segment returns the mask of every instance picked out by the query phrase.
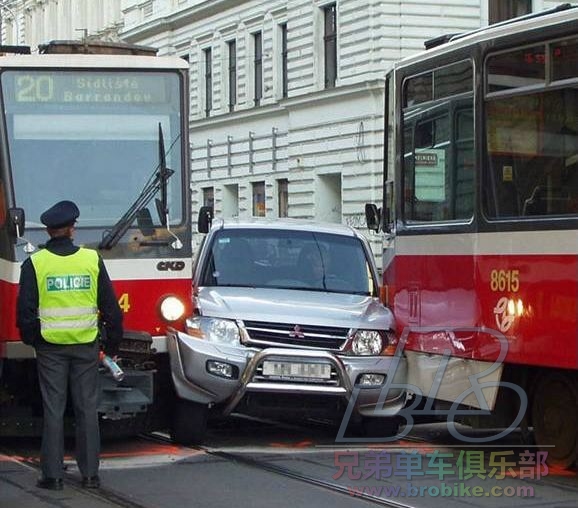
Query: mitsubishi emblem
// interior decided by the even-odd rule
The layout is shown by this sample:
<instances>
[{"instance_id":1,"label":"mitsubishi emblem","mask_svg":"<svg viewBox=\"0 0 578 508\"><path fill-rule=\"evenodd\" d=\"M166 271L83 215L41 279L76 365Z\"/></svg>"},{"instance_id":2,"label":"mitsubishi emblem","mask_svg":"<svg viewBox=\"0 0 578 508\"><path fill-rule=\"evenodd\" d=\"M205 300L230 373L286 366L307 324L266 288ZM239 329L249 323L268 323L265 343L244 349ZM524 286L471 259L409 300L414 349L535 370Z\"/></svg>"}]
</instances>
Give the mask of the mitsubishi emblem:
<instances>
[{"instance_id":1,"label":"mitsubishi emblem","mask_svg":"<svg viewBox=\"0 0 578 508\"><path fill-rule=\"evenodd\" d=\"M300 326L299 325L295 325L292 332L289 333L289 337L294 338L304 339L305 337L305 335L302 331Z\"/></svg>"}]
</instances>

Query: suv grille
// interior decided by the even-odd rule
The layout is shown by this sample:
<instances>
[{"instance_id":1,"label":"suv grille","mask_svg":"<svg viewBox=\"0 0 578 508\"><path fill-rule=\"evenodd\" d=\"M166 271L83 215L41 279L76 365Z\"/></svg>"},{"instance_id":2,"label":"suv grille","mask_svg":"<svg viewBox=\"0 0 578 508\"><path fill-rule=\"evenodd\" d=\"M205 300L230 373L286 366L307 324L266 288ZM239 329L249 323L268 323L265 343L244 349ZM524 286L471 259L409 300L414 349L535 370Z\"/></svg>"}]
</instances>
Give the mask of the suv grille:
<instances>
[{"instance_id":1,"label":"suv grille","mask_svg":"<svg viewBox=\"0 0 578 508\"><path fill-rule=\"evenodd\" d=\"M311 325L297 325L281 323L274 323L251 321L243 321L245 329L249 337L248 342L253 345L260 346L286 346L325 350L338 351L344 346L350 331L348 328L330 327Z\"/></svg>"}]
</instances>

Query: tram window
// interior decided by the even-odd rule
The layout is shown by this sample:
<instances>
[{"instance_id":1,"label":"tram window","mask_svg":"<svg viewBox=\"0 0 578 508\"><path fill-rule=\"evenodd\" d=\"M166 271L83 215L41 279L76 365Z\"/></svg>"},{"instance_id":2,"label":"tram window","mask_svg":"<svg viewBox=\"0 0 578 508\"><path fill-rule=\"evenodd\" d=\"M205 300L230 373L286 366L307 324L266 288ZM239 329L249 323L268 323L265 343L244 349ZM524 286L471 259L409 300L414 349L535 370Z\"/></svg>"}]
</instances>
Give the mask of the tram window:
<instances>
[{"instance_id":1,"label":"tram window","mask_svg":"<svg viewBox=\"0 0 578 508\"><path fill-rule=\"evenodd\" d=\"M4 191L4 185L2 180L0 177L0 227L4 227L6 220L7 209L6 208L6 201Z\"/></svg>"},{"instance_id":2,"label":"tram window","mask_svg":"<svg viewBox=\"0 0 578 508\"><path fill-rule=\"evenodd\" d=\"M575 113L578 109L578 89L570 88L493 100L486 105L486 132L488 163L485 167L483 198L486 214L491 218L507 218L574 215L578 212L578 117Z\"/></svg>"},{"instance_id":3,"label":"tram window","mask_svg":"<svg viewBox=\"0 0 578 508\"><path fill-rule=\"evenodd\" d=\"M409 107L431 101L447 98L464 93L471 92L473 88L473 74L472 65L469 60L464 60L453 64L434 69L433 71L416 76L409 79L405 82L404 101L404 107Z\"/></svg>"},{"instance_id":4,"label":"tram window","mask_svg":"<svg viewBox=\"0 0 578 508\"><path fill-rule=\"evenodd\" d=\"M445 222L469 220L473 215L474 193L474 169L473 68L471 60L461 60L408 78L404 83L402 102L404 106L403 115L403 177L404 221L411 223Z\"/></svg>"},{"instance_id":5,"label":"tram window","mask_svg":"<svg viewBox=\"0 0 578 508\"><path fill-rule=\"evenodd\" d=\"M455 205L454 218L468 218L473 215L474 193L474 189L475 181L474 177L475 167L474 144L474 118L472 109L465 109L457 112L456 117L456 136Z\"/></svg>"},{"instance_id":6,"label":"tram window","mask_svg":"<svg viewBox=\"0 0 578 508\"><path fill-rule=\"evenodd\" d=\"M447 167L447 133L448 117L444 116L431 120L421 122L415 126L413 138L413 150L409 151L408 156L405 161L406 170L405 215L407 220L421 222L441 221L448 218L446 185L448 176Z\"/></svg>"},{"instance_id":7,"label":"tram window","mask_svg":"<svg viewBox=\"0 0 578 508\"><path fill-rule=\"evenodd\" d=\"M434 71L434 99L436 100L468 92L473 89L473 75L472 66L470 61L465 61L444 67Z\"/></svg>"},{"instance_id":8,"label":"tram window","mask_svg":"<svg viewBox=\"0 0 578 508\"><path fill-rule=\"evenodd\" d=\"M177 72L126 70L47 70L4 70L0 75L6 131L5 136L11 164L16 205L25 209L28 227L40 227L40 214L56 196L44 191L58 182L58 197L73 199L82 211L79 227L110 227L120 219L157 172L162 129L167 166L176 172L168 181L167 192L171 225L179 224L183 217L180 140L182 119L180 115L181 80ZM103 92L109 86L115 89Z\"/></svg>"},{"instance_id":9,"label":"tram window","mask_svg":"<svg viewBox=\"0 0 578 508\"><path fill-rule=\"evenodd\" d=\"M517 88L544 84L546 76L546 49L544 45L539 45L496 55L489 58L487 64L488 93L497 92Z\"/></svg>"},{"instance_id":10,"label":"tram window","mask_svg":"<svg viewBox=\"0 0 578 508\"><path fill-rule=\"evenodd\" d=\"M404 106L407 107L423 103L432 100L433 92L432 94L433 84L433 76L431 73L427 73L408 80L405 85L404 102Z\"/></svg>"},{"instance_id":11,"label":"tram window","mask_svg":"<svg viewBox=\"0 0 578 508\"><path fill-rule=\"evenodd\" d=\"M413 121L410 115L406 115L404 133L404 215L406 221L422 223L455 221L471 218L473 214L474 192L474 124L471 100L462 100L459 107L449 102L437 108L437 114L435 118Z\"/></svg>"},{"instance_id":12,"label":"tram window","mask_svg":"<svg viewBox=\"0 0 578 508\"><path fill-rule=\"evenodd\" d=\"M558 80L569 79L578 77L578 39L573 39L560 42L552 45L551 49L552 71L552 80Z\"/></svg>"}]
</instances>

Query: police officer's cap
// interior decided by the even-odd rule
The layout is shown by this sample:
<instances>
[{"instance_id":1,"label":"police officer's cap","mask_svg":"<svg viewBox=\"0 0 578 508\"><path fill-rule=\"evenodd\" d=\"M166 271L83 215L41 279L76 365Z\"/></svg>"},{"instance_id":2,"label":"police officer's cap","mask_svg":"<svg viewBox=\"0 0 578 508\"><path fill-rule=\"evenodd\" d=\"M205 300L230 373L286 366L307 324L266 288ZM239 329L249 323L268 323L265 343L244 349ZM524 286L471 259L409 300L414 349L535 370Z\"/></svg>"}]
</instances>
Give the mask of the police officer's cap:
<instances>
[{"instance_id":1,"label":"police officer's cap","mask_svg":"<svg viewBox=\"0 0 578 508\"><path fill-rule=\"evenodd\" d=\"M65 200L57 203L50 208L43 212L40 218L41 222L48 228L55 229L66 227L74 224L80 213L78 207L74 202Z\"/></svg>"}]
</instances>

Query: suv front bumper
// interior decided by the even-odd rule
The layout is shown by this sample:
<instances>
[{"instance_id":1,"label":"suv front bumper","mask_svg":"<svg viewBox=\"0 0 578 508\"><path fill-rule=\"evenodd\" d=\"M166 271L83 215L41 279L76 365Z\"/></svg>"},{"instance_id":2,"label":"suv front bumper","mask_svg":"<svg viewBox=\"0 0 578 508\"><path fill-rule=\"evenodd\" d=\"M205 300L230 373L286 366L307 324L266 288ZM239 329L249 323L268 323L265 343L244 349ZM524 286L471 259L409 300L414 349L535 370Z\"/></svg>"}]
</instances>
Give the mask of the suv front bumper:
<instances>
[{"instance_id":1,"label":"suv front bumper","mask_svg":"<svg viewBox=\"0 0 578 508\"><path fill-rule=\"evenodd\" d=\"M179 397L185 399L210 406L219 404L224 414L230 414L248 392L263 392L285 394L303 394L326 395L330 397L343 397L348 402L356 392L354 409L359 415L378 417L395 416L406 404L407 392L401 386L406 382L407 366L405 357L379 356L354 356L338 355L327 351L290 348L272 348L260 349L247 347L242 345L234 346L205 341L172 329L168 334L168 347L174 384ZM281 379L263 375L263 361L327 364L331 366L331 379L311 380L303 378ZM375 374L390 378L390 382L395 386L382 396L383 385L361 386L358 381L363 374ZM209 372L211 361L229 365L234 374L231 379Z\"/></svg>"}]
</instances>

